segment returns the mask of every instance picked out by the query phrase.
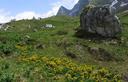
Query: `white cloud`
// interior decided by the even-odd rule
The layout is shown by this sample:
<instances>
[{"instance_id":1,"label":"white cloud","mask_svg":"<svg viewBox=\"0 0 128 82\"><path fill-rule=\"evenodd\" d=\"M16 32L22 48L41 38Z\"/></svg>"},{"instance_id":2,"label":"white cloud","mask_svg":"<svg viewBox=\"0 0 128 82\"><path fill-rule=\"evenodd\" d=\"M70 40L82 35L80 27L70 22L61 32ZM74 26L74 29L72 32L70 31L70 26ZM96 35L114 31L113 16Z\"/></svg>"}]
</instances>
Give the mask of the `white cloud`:
<instances>
[{"instance_id":1,"label":"white cloud","mask_svg":"<svg viewBox=\"0 0 128 82\"><path fill-rule=\"evenodd\" d=\"M17 14L14 18L17 20L26 19L32 19L34 16L36 18L41 17L41 14L36 13L31 11L27 11L22 13Z\"/></svg>"},{"instance_id":2,"label":"white cloud","mask_svg":"<svg viewBox=\"0 0 128 82\"><path fill-rule=\"evenodd\" d=\"M58 5L62 6L60 5L62 5L67 8L69 9L73 8L73 6L80 0L60 0L58 3Z\"/></svg>"},{"instance_id":3,"label":"white cloud","mask_svg":"<svg viewBox=\"0 0 128 82\"><path fill-rule=\"evenodd\" d=\"M11 16L10 13L5 11L6 10L1 9L0 12L0 23L5 23L11 21L13 19L19 20L26 19L32 19L33 17L38 18L39 17L43 17L39 14L31 11L27 11L25 12L19 13L15 16Z\"/></svg>"},{"instance_id":4,"label":"white cloud","mask_svg":"<svg viewBox=\"0 0 128 82\"><path fill-rule=\"evenodd\" d=\"M55 15L56 15L57 11L58 11L60 6L59 6L55 4L50 5L52 6L52 9L47 12L48 13L43 13L42 16L42 18L49 17Z\"/></svg>"},{"instance_id":5,"label":"white cloud","mask_svg":"<svg viewBox=\"0 0 128 82\"><path fill-rule=\"evenodd\" d=\"M42 13L38 13L31 11L27 11L19 13L15 16L11 16L10 14L11 13L4 10L5 9L0 9L0 23L3 23L8 22L12 19L20 20L23 19L32 19L33 17L38 18L39 17L44 18L49 17L55 15L56 15L57 12L60 6L63 6L69 9L70 9L80 0L58 0L60 1L51 4L52 7L51 10L47 11L49 12L44 13L40 14Z\"/></svg>"},{"instance_id":6,"label":"white cloud","mask_svg":"<svg viewBox=\"0 0 128 82\"><path fill-rule=\"evenodd\" d=\"M11 14L9 12L5 12L4 9L0 9L0 23L2 23L9 22L12 18L13 20L13 17L8 15Z\"/></svg>"}]
</instances>

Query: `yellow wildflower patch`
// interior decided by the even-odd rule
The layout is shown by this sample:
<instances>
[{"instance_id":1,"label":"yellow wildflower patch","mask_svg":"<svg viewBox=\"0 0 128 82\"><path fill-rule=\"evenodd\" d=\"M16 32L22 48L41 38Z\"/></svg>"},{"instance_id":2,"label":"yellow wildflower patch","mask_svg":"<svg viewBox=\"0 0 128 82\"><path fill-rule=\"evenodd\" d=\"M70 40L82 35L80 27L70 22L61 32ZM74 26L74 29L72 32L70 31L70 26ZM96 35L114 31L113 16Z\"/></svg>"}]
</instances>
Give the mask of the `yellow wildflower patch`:
<instances>
[{"instance_id":1,"label":"yellow wildflower patch","mask_svg":"<svg viewBox=\"0 0 128 82\"><path fill-rule=\"evenodd\" d=\"M41 67L46 67L45 71L51 75L49 76L53 75L53 78L56 79L61 79L63 78L57 76L60 75L64 77L67 81L74 81L83 82L81 81L85 82L89 80L89 81L102 82L118 82L122 81L119 79L121 79L120 75L116 74L113 73L108 70L108 69L94 66L90 65L79 65L75 63L74 64L71 60L64 58L65 59L57 58L53 58L55 57L49 58L51 57L46 57L35 55L31 56L22 56L19 58L21 62L22 61L31 62L31 63L40 61L41 64L42 62L44 66Z\"/></svg>"}]
</instances>

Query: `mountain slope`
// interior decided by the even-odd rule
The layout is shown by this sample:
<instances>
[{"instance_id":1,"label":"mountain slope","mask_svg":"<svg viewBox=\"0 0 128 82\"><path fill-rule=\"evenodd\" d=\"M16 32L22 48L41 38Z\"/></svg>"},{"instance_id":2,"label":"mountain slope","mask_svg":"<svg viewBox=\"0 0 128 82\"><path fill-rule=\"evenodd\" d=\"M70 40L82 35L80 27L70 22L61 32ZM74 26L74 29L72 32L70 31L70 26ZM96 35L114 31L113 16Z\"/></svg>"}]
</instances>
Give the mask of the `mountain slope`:
<instances>
[{"instance_id":1,"label":"mountain slope","mask_svg":"<svg viewBox=\"0 0 128 82\"><path fill-rule=\"evenodd\" d=\"M83 8L84 7L89 4L89 0L79 0L77 4L72 8L74 9L69 10L63 7L62 9L62 5L60 8L57 14L57 15L63 15L74 16L78 16L82 10ZM68 14L67 12L68 10ZM60 14L60 13L61 13L62 14Z\"/></svg>"},{"instance_id":2,"label":"mountain slope","mask_svg":"<svg viewBox=\"0 0 128 82\"><path fill-rule=\"evenodd\" d=\"M70 11L71 10L66 9L66 8L62 6L58 9L60 10L58 11L57 15L68 15Z\"/></svg>"},{"instance_id":3,"label":"mountain slope","mask_svg":"<svg viewBox=\"0 0 128 82\"><path fill-rule=\"evenodd\" d=\"M102 5L100 6L108 4L110 6L115 8L117 13L118 12L119 12L123 11L128 10L128 0L91 0L90 3L91 4L92 4L97 6Z\"/></svg>"},{"instance_id":4,"label":"mountain slope","mask_svg":"<svg viewBox=\"0 0 128 82\"><path fill-rule=\"evenodd\" d=\"M88 5L89 4L97 6L100 6L107 5L113 8L117 13L120 12L127 10L128 10L128 0L79 0L77 4L72 8L74 9L69 10L63 7L60 7L59 11L58 11L57 15L63 15L74 16L78 16L84 7Z\"/></svg>"}]
</instances>

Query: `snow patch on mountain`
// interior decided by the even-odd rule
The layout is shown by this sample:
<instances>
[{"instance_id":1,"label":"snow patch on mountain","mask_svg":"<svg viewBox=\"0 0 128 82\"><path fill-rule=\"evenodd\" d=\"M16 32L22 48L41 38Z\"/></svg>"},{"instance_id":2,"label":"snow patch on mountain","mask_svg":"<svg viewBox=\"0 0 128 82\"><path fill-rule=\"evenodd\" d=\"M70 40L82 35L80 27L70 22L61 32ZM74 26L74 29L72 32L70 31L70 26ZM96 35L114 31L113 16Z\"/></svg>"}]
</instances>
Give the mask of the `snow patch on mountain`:
<instances>
[{"instance_id":1,"label":"snow patch on mountain","mask_svg":"<svg viewBox=\"0 0 128 82\"><path fill-rule=\"evenodd\" d=\"M118 0L114 0L110 6L110 8L115 8L114 5L116 5L118 2Z\"/></svg>"},{"instance_id":2,"label":"snow patch on mountain","mask_svg":"<svg viewBox=\"0 0 128 82\"><path fill-rule=\"evenodd\" d=\"M128 5L128 3L123 2L119 5L122 7Z\"/></svg>"}]
</instances>

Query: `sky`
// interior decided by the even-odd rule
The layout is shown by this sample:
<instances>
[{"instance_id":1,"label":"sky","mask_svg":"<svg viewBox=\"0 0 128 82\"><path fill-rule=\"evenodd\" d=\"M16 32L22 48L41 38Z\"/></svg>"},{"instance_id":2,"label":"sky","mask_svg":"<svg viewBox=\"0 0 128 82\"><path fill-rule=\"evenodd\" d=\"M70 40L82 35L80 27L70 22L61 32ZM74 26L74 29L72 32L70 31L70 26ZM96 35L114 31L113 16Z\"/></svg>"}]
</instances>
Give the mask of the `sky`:
<instances>
[{"instance_id":1,"label":"sky","mask_svg":"<svg viewBox=\"0 0 128 82\"><path fill-rule=\"evenodd\" d=\"M42 18L50 17L51 16L56 15L57 12L60 6L63 6L67 8L68 9L74 8L72 7L79 1L77 0L1 0L0 3L0 23L3 23L8 22L13 19L19 20L26 19L32 19L33 17L37 18L41 17Z\"/></svg>"}]
</instances>

